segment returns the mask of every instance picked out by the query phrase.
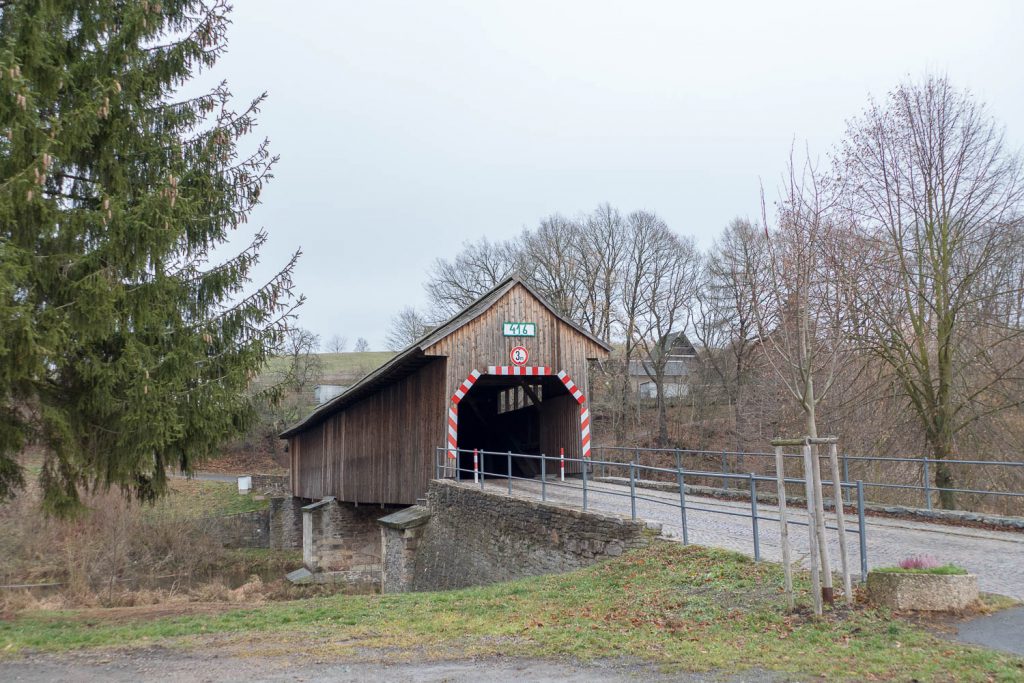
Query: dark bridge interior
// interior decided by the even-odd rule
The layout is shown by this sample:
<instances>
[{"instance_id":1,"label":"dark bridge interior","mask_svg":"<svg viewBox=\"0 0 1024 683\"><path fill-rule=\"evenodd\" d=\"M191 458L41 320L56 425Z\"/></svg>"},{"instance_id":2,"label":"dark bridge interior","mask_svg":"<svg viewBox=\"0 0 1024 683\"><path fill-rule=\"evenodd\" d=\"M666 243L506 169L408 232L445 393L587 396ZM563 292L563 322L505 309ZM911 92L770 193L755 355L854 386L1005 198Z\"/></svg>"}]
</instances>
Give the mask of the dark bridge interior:
<instances>
[{"instance_id":1,"label":"dark bridge interior","mask_svg":"<svg viewBox=\"0 0 1024 683\"><path fill-rule=\"evenodd\" d=\"M485 454L480 457L481 470L488 476L507 477L509 464L507 453L535 455L545 454L550 457L558 457L558 448L565 448L567 454L577 452L572 443L579 440L578 405L556 376L522 377L483 375L459 404L458 445L460 449L477 449L501 454ZM542 472L540 460L513 456L511 463L513 477L536 477ZM472 479L473 457L471 452L461 452L460 457L460 479ZM576 425L575 432L565 426Z\"/></svg>"}]
</instances>

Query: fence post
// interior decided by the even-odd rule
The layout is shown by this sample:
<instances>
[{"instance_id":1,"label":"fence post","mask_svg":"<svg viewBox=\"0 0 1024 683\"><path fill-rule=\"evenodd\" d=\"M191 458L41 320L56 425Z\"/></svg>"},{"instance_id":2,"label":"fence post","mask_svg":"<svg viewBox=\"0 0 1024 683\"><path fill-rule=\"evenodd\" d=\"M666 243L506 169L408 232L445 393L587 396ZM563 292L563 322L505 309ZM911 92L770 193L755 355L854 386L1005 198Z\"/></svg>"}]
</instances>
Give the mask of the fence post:
<instances>
[{"instance_id":1,"label":"fence post","mask_svg":"<svg viewBox=\"0 0 1024 683\"><path fill-rule=\"evenodd\" d=\"M586 511L588 507L588 483L587 462L584 460L582 464L582 476L583 492L582 494L583 510Z\"/></svg>"},{"instance_id":2,"label":"fence post","mask_svg":"<svg viewBox=\"0 0 1024 683\"><path fill-rule=\"evenodd\" d=\"M861 577L861 582L866 584L868 571L867 556L866 527L864 504L864 482L859 479L856 483L857 506L860 553Z\"/></svg>"},{"instance_id":3,"label":"fence post","mask_svg":"<svg viewBox=\"0 0 1024 683\"><path fill-rule=\"evenodd\" d=\"M541 457L541 465L542 485L541 489L542 497L542 501L546 501L546 456L542 452Z\"/></svg>"},{"instance_id":4,"label":"fence post","mask_svg":"<svg viewBox=\"0 0 1024 683\"><path fill-rule=\"evenodd\" d=\"M684 476L682 469L677 466L677 477L679 489L679 494L681 517L683 545L688 545L688 534Z\"/></svg>"},{"instance_id":5,"label":"fence post","mask_svg":"<svg viewBox=\"0 0 1024 683\"><path fill-rule=\"evenodd\" d=\"M929 460L926 455L923 461L923 480L926 502L926 509L930 511L932 510L932 498L931 493Z\"/></svg>"},{"instance_id":6,"label":"fence post","mask_svg":"<svg viewBox=\"0 0 1024 683\"><path fill-rule=\"evenodd\" d=\"M511 497L513 491L512 474L512 452L508 450L507 457L507 464L508 486L508 493Z\"/></svg>"},{"instance_id":7,"label":"fence post","mask_svg":"<svg viewBox=\"0 0 1024 683\"><path fill-rule=\"evenodd\" d=\"M564 447L560 447L560 481L563 482L565 481L565 460Z\"/></svg>"},{"instance_id":8,"label":"fence post","mask_svg":"<svg viewBox=\"0 0 1024 683\"><path fill-rule=\"evenodd\" d=\"M473 473L474 483L479 483L480 479L479 474L478 449L473 449Z\"/></svg>"},{"instance_id":9,"label":"fence post","mask_svg":"<svg viewBox=\"0 0 1024 683\"><path fill-rule=\"evenodd\" d=\"M843 477L843 483L849 483L849 468L848 457L845 453L842 457ZM851 503L851 499L852 493L848 487L845 490L845 498L847 504Z\"/></svg>"},{"instance_id":10,"label":"fence post","mask_svg":"<svg viewBox=\"0 0 1024 683\"><path fill-rule=\"evenodd\" d=\"M630 463L629 467L630 489L631 511L631 516L634 521L637 517L636 504L636 493L635 470L635 463Z\"/></svg>"},{"instance_id":11,"label":"fence post","mask_svg":"<svg viewBox=\"0 0 1024 683\"><path fill-rule=\"evenodd\" d=\"M754 550L754 556L755 562L760 561L759 526L757 501L756 482L754 473L748 473L751 502L752 523Z\"/></svg>"},{"instance_id":12,"label":"fence post","mask_svg":"<svg viewBox=\"0 0 1024 683\"><path fill-rule=\"evenodd\" d=\"M441 449L435 448L434 467L434 479L440 479L440 467L438 455L438 451Z\"/></svg>"},{"instance_id":13,"label":"fence post","mask_svg":"<svg viewBox=\"0 0 1024 683\"><path fill-rule=\"evenodd\" d=\"M479 466L479 482L481 490L484 490L485 484L485 458L481 458ZM486 454L486 451L483 452Z\"/></svg>"},{"instance_id":14,"label":"fence post","mask_svg":"<svg viewBox=\"0 0 1024 683\"><path fill-rule=\"evenodd\" d=\"M721 454L722 470L722 474L728 474L728 469L727 456L725 451L723 450ZM728 481L728 477L722 477L721 488L724 493L727 488Z\"/></svg>"}]
</instances>

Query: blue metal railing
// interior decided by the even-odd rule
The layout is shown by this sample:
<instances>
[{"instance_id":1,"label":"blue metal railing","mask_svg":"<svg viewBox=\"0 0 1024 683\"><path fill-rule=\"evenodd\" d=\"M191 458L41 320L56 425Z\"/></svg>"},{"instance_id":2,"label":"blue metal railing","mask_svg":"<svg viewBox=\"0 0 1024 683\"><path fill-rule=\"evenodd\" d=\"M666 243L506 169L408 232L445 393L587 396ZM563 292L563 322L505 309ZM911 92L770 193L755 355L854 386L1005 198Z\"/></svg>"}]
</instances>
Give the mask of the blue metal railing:
<instances>
[{"instance_id":1,"label":"blue metal railing","mask_svg":"<svg viewBox=\"0 0 1024 683\"><path fill-rule=\"evenodd\" d=\"M514 475L514 458L539 462L539 495L542 501L548 501L548 487L581 492L583 510L592 509L591 496L595 494L629 499L631 519L638 519L637 502L644 502L678 509L683 543L689 544L689 511L747 518L751 520L753 554L755 561L761 561L760 526L761 521L781 523L780 517L765 516L758 508L757 482L776 482L776 478L748 472L744 474L660 467L640 464L634 461L622 462L596 459L489 451L478 449L437 448L435 455L435 479L470 479L483 490L487 479L507 479L507 495L515 494L513 481L537 482L537 477L519 476ZM722 509L693 504L687 500L689 482L695 478L710 476L723 479L728 483L744 484L750 499L749 511L740 512L735 509ZM868 566L864 495L865 482L840 482L840 488L856 495L857 529L848 531L858 534L861 580L866 581ZM675 480L679 499L642 494L651 481L669 477ZM608 471L622 470L629 487L607 484L598 488L593 485L593 472L599 468L608 476ZM578 464L579 478L548 477L551 460L560 472L564 472L564 465ZM504 471L486 471L488 459L493 463L503 461ZM804 479L786 477L784 483L804 485ZM808 527L810 522L787 519L787 524ZM537 495L536 490L521 488L519 493ZM472 464L467 467L460 466L464 454ZM832 486L832 482L824 480L822 486ZM841 504L835 508L836 513L844 509ZM825 526L836 532L837 527Z\"/></svg>"}]
</instances>

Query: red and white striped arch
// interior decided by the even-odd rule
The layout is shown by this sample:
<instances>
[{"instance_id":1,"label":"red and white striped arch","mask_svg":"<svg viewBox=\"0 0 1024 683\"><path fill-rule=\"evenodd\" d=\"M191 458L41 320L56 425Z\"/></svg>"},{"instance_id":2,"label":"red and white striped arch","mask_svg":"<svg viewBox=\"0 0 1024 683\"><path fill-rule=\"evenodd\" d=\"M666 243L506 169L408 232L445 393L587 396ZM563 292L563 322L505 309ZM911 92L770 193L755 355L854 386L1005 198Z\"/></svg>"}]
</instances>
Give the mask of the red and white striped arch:
<instances>
[{"instance_id":1,"label":"red and white striped arch","mask_svg":"<svg viewBox=\"0 0 1024 683\"><path fill-rule=\"evenodd\" d=\"M458 418L458 407L460 403L482 374L501 376L557 376L580 406L580 416L582 457L591 457L590 415L584 394L565 371L554 372L552 368L543 366L488 366L486 374L474 369L453 395L449 406L447 438L449 447L448 456L455 459L457 452Z\"/></svg>"}]
</instances>

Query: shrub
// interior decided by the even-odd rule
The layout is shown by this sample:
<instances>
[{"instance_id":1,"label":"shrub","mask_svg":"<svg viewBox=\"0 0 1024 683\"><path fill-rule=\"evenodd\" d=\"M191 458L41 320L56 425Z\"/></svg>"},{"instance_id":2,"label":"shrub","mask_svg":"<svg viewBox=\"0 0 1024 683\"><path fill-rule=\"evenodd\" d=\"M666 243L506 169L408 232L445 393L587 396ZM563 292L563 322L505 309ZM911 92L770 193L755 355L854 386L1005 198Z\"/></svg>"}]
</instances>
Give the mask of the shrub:
<instances>
[{"instance_id":1,"label":"shrub","mask_svg":"<svg viewBox=\"0 0 1024 683\"><path fill-rule=\"evenodd\" d=\"M923 554L921 555L909 556L898 563L899 568L906 569L932 569L942 566L934 556Z\"/></svg>"}]
</instances>

